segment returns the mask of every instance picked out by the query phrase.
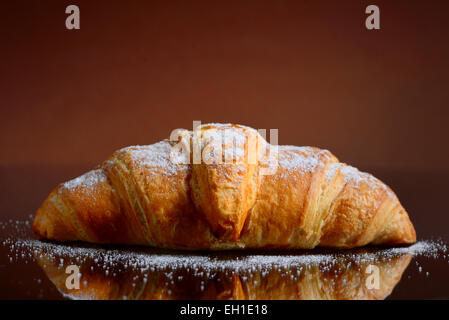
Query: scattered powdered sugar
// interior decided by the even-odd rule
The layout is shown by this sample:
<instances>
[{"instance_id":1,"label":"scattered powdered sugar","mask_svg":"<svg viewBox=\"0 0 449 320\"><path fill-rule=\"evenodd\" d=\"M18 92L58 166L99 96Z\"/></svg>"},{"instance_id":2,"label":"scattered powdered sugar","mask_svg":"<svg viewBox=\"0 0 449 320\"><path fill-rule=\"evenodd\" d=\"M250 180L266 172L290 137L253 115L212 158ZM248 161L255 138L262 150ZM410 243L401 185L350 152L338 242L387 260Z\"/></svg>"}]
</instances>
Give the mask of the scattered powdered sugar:
<instances>
[{"instance_id":1,"label":"scattered powdered sugar","mask_svg":"<svg viewBox=\"0 0 449 320\"><path fill-rule=\"evenodd\" d=\"M59 192L61 192L65 189L86 188L91 188L101 182L107 181L107 177L102 169L95 169L97 170L92 170L76 178L64 183L60 189L59 188Z\"/></svg>"},{"instance_id":2,"label":"scattered powdered sugar","mask_svg":"<svg viewBox=\"0 0 449 320\"><path fill-rule=\"evenodd\" d=\"M441 241L432 241L428 240L426 241L420 241L408 247L398 247L386 249L384 250L383 254L392 256L396 255L405 254L411 254L415 256L424 256L430 258L438 258L440 254L444 254L449 250L446 244L440 240Z\"/></svg>"},{"instance_id":3,"label":"scattered powdered sugar","mask_svg":"<svg viewBox=\"0 0 449 320\"><path fill-rule=\"evenodd\" d=\"M0 223L0 228L8 229L8 236L0 243L4 246L9 246L11 257L17 257L45 250L48 255L61 258L61 257L74 258L80 261L88 259L113 263L122 263L139 267L170 268L201 267L211 269L242 269L278 266L288 267L298 265L310 265L326 263L334 263L338 260L356 260L360 262L373 261L383 258L392 258L399 255L408 254L415 256L423 256L431 258L437 258L441 255L445 255L448 250L447 246L442 240L420 241L408 247L378 248L359 248L351 250L325 250L319 249L303 251L297 250L289 252L282 251L275 254L258 251L248 254L243 251L202 253L173 251L141 247L122 247L100 246L85 244L71 244L57 243L37 240L30 238L30 221L10 221Z\"/></svg>"},{"instance_id":4,"label":"scattered powdered sugar","mask_svg":"<svg viewBox=\"0 0 449 320\"><path fill-rule=\"evenodd\" d=\"M315 253L308 251L304 253L296 251L292 254L266 254L262 253L254 254L246 254L241 252L201 253L181 253L177 251L171 251L148 248L115 248L86 245L60 244L30 239L22 239L14 240L10 238L1 243L5 246L10 246L10 257L15 259L26 256L31 259L32 255L45 253L45 257L55 262L71 259L81 263L91 260L96 262L100 268L107 270L118 265L147 270L179 269L224 270L230 270L238 272L250 270L262 270L276 268L286 268L318 265L327 265L331 266L346 261L350 263L363 263L390 260L395 257L407 254L432 258L436 258L447 252L447 246L443 242L433 241L421 241L407 247L401 247L382 249L358 249L343 251L327 251L323 253Z\"/></svg>"},{"instance_id":5,"label":"scattered powdered sugar","mask_svg":"<svg viewBox=\"0 0 449 320\"><path fill-rule=\"evenodd\" d=\"M56 269L62 274L67 266L74 264L82 268L81 285L89 289L90 279L96 275L102 275L99 279L113 278L117 277L116 281L126 281L129 285L146 283L163 276L167 292L176 290L177 286L193 285L189 282L182 284L183 278L196 281L200 290L205 290L209 281L216 282L225 281L236 274L244 282L250 281L254 283L273 273L288 281L299 281L300 277L306 274L318 277L320 272L323 277L320 281L333 281L338 278L345 279L348 271L359 273L360 279L349 280L348 285L359 285L364 279L366 266L373 264L385 268L383 272L402 272L407 265L410 257L422 257L447 261L447 244L441 240L421 241L407 247L379 248L366 247L348 250L336 250L324 249L284 251L262 251L184 252L141 247L105 246L86 244L69 244L35 240L26 235L30 228L30 221L10 221L0 223L0 227L6 226L8 236L0 240L0 244L8 250L9 264L36 262L54 278ZM431 274L418 263L419 259L412 264L428 278ZM84 297L76 294L69 298ZM17 236L10 236L15 229ZM96 298L95 294L84 298ZM84 291L79 294L87 294L91 291Z\"/></svg>"},{"instance_id":6,"label":"scattered powdered sugar","mask_svg":"<svg viewBox=\"0 0 449 320\"><path fill-rule=\"evenodd\" d=\"M14 239L26 238L30 238L32 236L31 227L34 216L31 214L28 216L29 220L17 220L9 219L6 221L0 221L0 241L5 238L10 241L14 241Z\"/></svg>"}]
</instances>

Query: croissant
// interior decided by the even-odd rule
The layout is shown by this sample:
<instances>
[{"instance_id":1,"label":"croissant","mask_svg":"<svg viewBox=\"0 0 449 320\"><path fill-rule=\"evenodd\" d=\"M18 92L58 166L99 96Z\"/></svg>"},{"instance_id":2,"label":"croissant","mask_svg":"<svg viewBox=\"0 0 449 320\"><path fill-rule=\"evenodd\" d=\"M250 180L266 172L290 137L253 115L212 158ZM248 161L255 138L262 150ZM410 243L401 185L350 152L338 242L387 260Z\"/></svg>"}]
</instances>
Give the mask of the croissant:
<instances>
[{"instance_id":1,"label":"croissant","mask_svg":"<svg viewBox=\"0 0 449 320\"><path fill-rule=\"evenodd\" d=\"M178 249L213 250L253 248L302 248L327 247L350 248L371 244L378 245L410 244L416 242L416 233L407 213L392 190L378 179L343 163L328 151L312 147L280 146L268 143L256 130L242 125L222 124L204 124L192 130L175 130L169 139L147 146L131 146L117 151L98 167L77 178L62 184L55 188L37 211L32 228L40 237L62 241L83 241L95 243L132 244Z\"/></svg>"}]
</instances>

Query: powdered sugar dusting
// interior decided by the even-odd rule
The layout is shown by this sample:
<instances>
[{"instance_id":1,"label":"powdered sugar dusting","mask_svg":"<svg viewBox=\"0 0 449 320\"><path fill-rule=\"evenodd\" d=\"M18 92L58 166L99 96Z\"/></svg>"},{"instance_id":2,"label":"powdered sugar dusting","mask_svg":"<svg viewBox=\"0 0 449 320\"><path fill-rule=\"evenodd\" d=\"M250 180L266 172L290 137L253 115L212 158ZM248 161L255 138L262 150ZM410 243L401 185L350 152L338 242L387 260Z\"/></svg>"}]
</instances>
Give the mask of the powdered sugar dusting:
<instances>
[{"instance_id":1,"label":"powdered sugar dusting","mask_svg":"<svg viewBox=\"0 0 449 320\"><path fill-rule=\"evenodd\" d=\"M166 141L163 141L147 146L133 146L122 149L121 151L129 152L134 161L138 163L139 165L160 170L162 170L164 174L169 175L176 175L183 168L180 164L186 159L180 160L178 158L174 158L179 160L179 163L177 163L170 158L170 153L172 150L172 146Z\"/></svg>"},{"instance_id":2,"label":"powdered sugar dusting","mask_svg":"<svg viewBox=\"0 0 449 320\"><path fill-rule=\"evenodd\" d=\"M373 264L382 268L382 272L396 274L403 271L407 267L410 257L423 257L448 263L447 244L441 241L421 241L407 247L383 248L361 248L349 250L326 250L318 249L302 251L278 252L269 251L233 252L182 252L139 247L117 247L82 244L66 244L35 240L26 235L30 230L30 221L9 221L0 223L0 230L6 226L8 237L0 240L0 244L8 249L9 264L38 262L45 272L49 272L50 280L54 281L57 274L63 274L66 267L70 265L78 265L82 271L80 282L84 289L80 293L68 291L63 287L57 287L63 295L69 293L68 298L99 298L95 290L98 281L94 281L91 289L90 284L91 278L106 283L127 281L122 284L131 287L144 285L153 281L170 296L170 292L186 292L181 288L191 287L194 282L196 292L207 290L208 285L214 285L218 282L227 281L235 276L239 277L242 283L250 283L256 286L258 281L266 281L267 277L273 276L286 284L290 282L295 283L311 276L321 281L335 281L348 286L348 290L354 290L354 286L359 286L365 283L367 265ZM427 277L431 276L419 262L424 260L418 259L411 264ZM133 298L112 296L114 298Z\"/></svg>"},{"instance_id":3,"label":"powdered sugar dusting","mask_svg":"<svg viewBox=\"0 0 449 320\"><path fill-rule=\"evenodd\" d=\"M387 193L390 198L396 198L394 194L386 185L376 178L370 174L360 171L356 168L348 165L343 165L340 172L344 175L345 183L351 182L350 181L354 182L354 187L359 187L360 183L366 183L371 189L377 188L381 188Z\"/></svg>"},{"instance_id":4,"label":"powdered sugar dusting","mask_svg":"<svg viewBox=\"0 0 449 320\"><path fill-rule=\"evenodd\" d=\"M221 156L227 161L238 160L245 156L245 145L247 141L247 135L242 128L224 127L223 130L218 130L214 128L202 131L200 136L193 136L202 140L195 139L193 143L200 143L202 151L207 146L212 157ZM207 154L202 155L207 157ZM221 158L216 160L222 160Z\"/></svg>"},{"instance_id":5,"label":"powdered sugar dusting","mask_svg":"<svg viewBox=\"0 0 449 320\"><path fill-rule=\"evenodd\" d=\"M328 182L332 181L340 170L340 172L344 178L344 183L353 182L355 189L359 187L360 183L366 183L371 189L378 188L382 188L391 198L395 197L394 193L383 183L379 180L370 174L359 171L357 168L341 163L331 163L328 167L325 175Z\"/></svg>"},{"instance_id":6,"label":"powdered sugar dusting","mask_svg":"<svg viewBox=\"0 0 449 320\"><path fill-rule=\"evenodd\" d=\"M250 255L237 258L220 259L215 256L196 254L169 254L165 253L159 254L143 253L127 250L93 248L43 242L36 240L19 240L14 243L14 248L19 248L38 253L44 250L56 259L58 257L76 258L82 262L86 259L96 259L105 263L102 267L112 267L115 263L127 264L139 268L145 267L146 268L152 267L156 269L163 269L170 268L174 269L183 268L196 268L200 267L204 269L225 269L240 270L258 268L256 269L271 267L272 265L281 266L290 266L307 263L312 264L323 263L331 261L334 259L331 255L309 255L305 256L283 255Z\"/></svg>"},{"instance_id":7,"label":"powdered sugar dusting","mask_svg":"<svg viewBox=\"0 0 449 320\"><path fill-rule=\"evenodd\" d=\"M338 170L342 164L340 163L333 163L331 164L330 164L326 172L326 178L328 181L332 181L335 177L338 171Z\"/></svg>"},{"instance_id":8,"label":"powdered sugar dusting","mask_svg":"<svg viewBox=\"0 0 449 320\"><path fill-rule=\"evenodd\" d=\"M115 263L122 262L129 266L133 265L137 267L171 268L188 267L193 268L201 266L207 268L249 269L273 266L289 267L295 265L310 265L326 263L332 263L338 260L356 260L361 262L372 261L379 259L386 259L405 254L410 254L416 257L421 256L432 258L446 257L448 250L447 244L441 240L432 240L420 241L412 245L404 247L380 248L360 248L349 250L323 250L319 249L309 250L295 250L285 254L285 252L267 253L263 251L253 251L249 254L241 251L235 252L215 252L210 254L206 253L171 251L144 247L121 247L101 246L85 244L67 244L36 240L32 238L31 227L32 214L29 221L11 220L4 222L0 222L0 229L8 230L6 238L2 238L0 244L9 248L9 255L16 260L26 256L30 257L35 253L45 250L47 254L56 257L62 257L73 258L80 262L87 259L109 263Z\"/></svg>"},{"instance_id":9,"label":"powdered sugar dusting","mask_svg":"<svg viewBox=\"0 0 449 320\"><path fill-rule=\"evenodd\" d=\"M307 147L285 146L279 146L279 164L281 168L289 170L299 170L310 173L314 171L317 166L322 166L323 164L319 159L320 153L313 152L311 148Z\"/></svg>"},{"instance_id":10,"label":"powdered sugar dusting","mask_svg":"<svg viewBox=\"0 0 449 320\"><path fill-rule=\"evenodd\" d=\"M227 124L205 124L198 127L193 133L193 141L194 145L199 146L203 153L201 156L210 157L213 163L217 163L217 161L223 161L227 164L236 161L238 162L247 161L247 155L244 148L248 145L248 152L256 152L259 158L260 154L266 151L268 144L264 138L255 130L249 127L237 125L239 126Z\"/></svg>"},{"instance_id":11,"label":"powdered sugar dusting","mask_svg":"<svg viewBox=\"0 0 449 320\"><path fill-rule=\"evenodd\" d=\"M348 165L344 166L343 166L340 172L344 175L346 183L350 181L354 181L355 185L358 186L361 181L363 181L369 184L374 187L375 180L370 178L372 177L371 176L367 174L365 174L361 172L356 168Z\"/></svg>"},{"instance_id":12,"label":"powdered sugar dusting","mask_svg":"<svg viewBox=\"0 0 449 320\"><path fill-rule=\"evenodd\" d=\"M101 169L97 169L88 172L82 175L63 184L62 186L59 190L61 193L64 189L68 189L72 190L78 188L91 188L95 186L99 183L103 182L107 180L107 178L103 170Z\"/></svg>"},{"instance_id":13,"label":"powdered sugar dusting","mask_svg":"<svg viewBox=\"0 0 449 320\"><path fill-rule=\"evenodd\" d=\"M78 263L82 263L89 259L102 263L101 267L107 269L119 264L141 269L173 269L186 268L208 270L232 270L236 271L269 269L274 268L286 268L327 264L332 265L346 260L359 263L374 262L378 260L383 260L406 254L436 258L446 253L448 249L446 244L441 241L421 241L407 247L388 248L375 250L362 248L344 251L329 251L325 253L312 253L318 250L308 251L304 254L299 253L293 254L256 254L228 253L230 252L208 254L192 253L180 253L176 251L170 251L148 248L123 249L85 245L58 244L31 239L18 239L8 238L1 243L10 247L11 257L21 257L25 254L30 257L43 251L54 260L65 258L75 259Z\"/></svg>"}]
</instances>

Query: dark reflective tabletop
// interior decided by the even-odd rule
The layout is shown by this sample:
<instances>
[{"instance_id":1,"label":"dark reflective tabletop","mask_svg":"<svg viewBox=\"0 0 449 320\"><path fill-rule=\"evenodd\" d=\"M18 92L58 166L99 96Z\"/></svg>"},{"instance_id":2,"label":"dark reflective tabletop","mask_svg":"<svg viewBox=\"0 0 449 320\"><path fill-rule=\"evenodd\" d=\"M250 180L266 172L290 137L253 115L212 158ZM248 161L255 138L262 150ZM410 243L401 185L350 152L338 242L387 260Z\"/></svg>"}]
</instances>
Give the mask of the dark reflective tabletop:
<instances>
[{"instance_id":1,"label":"dark reflective tabletop","mask_svg":"<svg viewBox=\"0 0 449 320\"><path fill-rule=\"evenodd\" d=\"M439 183L435 175L417 174L414 181L409 181L410 174L383 172L375 173L392 186L409 212L418 232L419 242L410 247L382 248L369 247L350 250L339 250L319 249L303 251L193 252L170 251L139 247L98 246L80 243L64 244L37 240L31 230L32 213L55 184L79 174L89 168L73 167L62 167L4 168L0 170L2 214L0 218L0 299L239 299L449 299L449 253L446 245L448 241L443 203L445 186L441 185L439 189L428 190L431 186ZM424 205L427 196L421 192L426 192L433 202Z\"/></svg>"}]
</instances>

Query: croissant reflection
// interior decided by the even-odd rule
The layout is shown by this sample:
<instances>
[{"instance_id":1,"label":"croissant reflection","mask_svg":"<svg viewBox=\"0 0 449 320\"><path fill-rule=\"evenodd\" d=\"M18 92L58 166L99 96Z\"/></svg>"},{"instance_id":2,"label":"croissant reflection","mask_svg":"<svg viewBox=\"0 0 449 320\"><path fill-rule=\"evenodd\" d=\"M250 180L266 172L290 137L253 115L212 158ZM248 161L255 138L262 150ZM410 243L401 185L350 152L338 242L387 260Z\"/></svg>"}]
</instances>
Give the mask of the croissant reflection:
<instances>
[{"instance_id":1,"label":"croissant reflection","mask_svg":"<svg viewBox=\"0 0 449 320\"><path fill-rule=\"evenodd\" d=\"M133 251L132 249L110 250L88 247L72 247L65 245L46 244L34 250L34 257L61 294L70 299L100 299L108 300L127 299L150 300L181 299L211 299L266 300L290 299L299 300L322 299L383 299L389 295L399 281L413 256L409 253L391 254L387 250L361 249L346 252L302 253L295 255L233 253L208 255L196 254L190 255L169 253L161 251ZM79 266L80 274L79 289L68 289L66 283L68 276L66 269L70 264Z\"/></svg>"}]
</instances>

